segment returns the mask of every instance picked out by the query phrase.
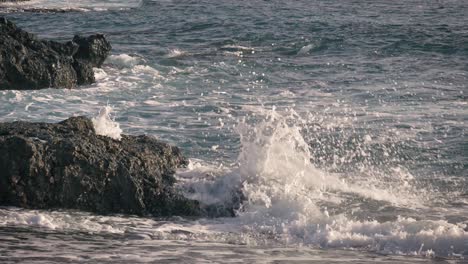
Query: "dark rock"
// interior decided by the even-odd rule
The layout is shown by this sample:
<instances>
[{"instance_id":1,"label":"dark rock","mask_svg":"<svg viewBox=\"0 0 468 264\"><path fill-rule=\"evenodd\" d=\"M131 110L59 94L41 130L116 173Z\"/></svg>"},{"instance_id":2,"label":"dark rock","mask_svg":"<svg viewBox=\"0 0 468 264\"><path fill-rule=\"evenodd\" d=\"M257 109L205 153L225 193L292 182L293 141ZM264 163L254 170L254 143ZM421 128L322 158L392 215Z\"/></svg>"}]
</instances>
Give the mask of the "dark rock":
<instances>
[{"instance_id":1,"label":"dark rock","mask_svg":"<svg viewBox=\"0 0 468 264\"><path fill-rule=\"evenodd\" d=\"M93 83L95 82L95 78L93 68L89 63L83 63L83 62L79 60L75 60L73 64L73 66L76 72L77 83L82 84L86 84Z\"/></svg>"},{"instance_id":2,"label":"dark rock","mask_svg":"<svg viewBox=\"0 0 468 264\"><path fill-rule=\"evenodd\" d=\"M111 46L104 36L99 34L86 37L75 36L73 40L65 43L37 39L35 35L29 33L16 27L12 22L0 17L0 90L11 89L25 90L28 89L39 89L52 87L57 88L70 88L80 85L90 84L96 81L92 67L100 67L110 52Z\"/></svg>"},{"instance_id":3,"label":"dark rock","mask_svg":"<svg viewBox=\"0 0 468 264\"><path fill-rule=\"evenodd\" d=\"M173 175L176 168L188 164L179 149L148 136L131 136L123 135L120 141L96 134L91 120L84 117L73 117L57 124L20 122L0 123L0 205L42 209L59 208L77 209L101 213L124 213L142 215L151 214L157 216L181 215L186 216L201 214L198 202L184 198L174 187L175 179Z\"/></svg>"},{"instance_id":4,"label":"dark rock","mask_svg":"<svg viewBox=\"0 0 468 264\"><path fill-rule=\"evenodd\" d=\"M94 67L101 67L108 54L111 49L110 43L105 39L104 35L97 34L87 37L76 36L73 38L73 42L78 44L79 49L74 56L75 59L88 62Z\"/></svg>"}]
</instances>

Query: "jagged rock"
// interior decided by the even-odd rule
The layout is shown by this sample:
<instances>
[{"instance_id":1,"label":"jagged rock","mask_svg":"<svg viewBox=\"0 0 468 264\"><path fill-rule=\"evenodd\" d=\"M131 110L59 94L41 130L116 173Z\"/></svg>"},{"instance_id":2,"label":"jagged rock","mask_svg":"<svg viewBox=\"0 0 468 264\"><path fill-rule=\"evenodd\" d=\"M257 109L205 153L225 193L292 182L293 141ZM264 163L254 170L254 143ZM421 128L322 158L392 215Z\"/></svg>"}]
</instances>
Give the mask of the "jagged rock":
<instances>
[{"instance_id":1,"label":"jagged rock","mask_svg":"<svg viewBox=\"0 0 468 264\"><path fill-rule=\"evenodd\" d=\"M15 26L12 22L0 17L0 90L13 89L21 90L49 88L70 88L80 85L90 84L96 81L92 67L100 67L111 50L111 46L104 36L99 34L86 37L75 36L73 40L65 43L37 39L35 35L29 33Z\"/></svg>"},{"instance_id":2,"label":"jagged rock","mask_svg":"<svg viewBox=\"0 0 468 264\"><path fill-rule=\"evenodd\" d=\"M109 43L105 38L104 35L96 34L98 35L92 35L88 37L75 36L73 39L74 43L78 44L78 49L74 56L76 60L88 62L94 67L101 67L108 54L108 51L110 51L111 47Z\"/></svg>"},{"instance_id":3,"label":"jagged rock","mask_svg":"<svg viewBox=\"0 0 468 264\"><path fill-rule=\"evenodd\" d=\"M91 119L83 117L74 117L56 124L19 122L0 123L0 205L42 209L59 208L77 209L101 213L124 213L142 215L151 214L157 216L184 215L200 215L199 203L185 198L174 188L175 179L173 175L176 168L188 164L179 149L149 136L131 136L123 135L120 141L104 136L96 135Z\"/></svg>"}]
</instances>

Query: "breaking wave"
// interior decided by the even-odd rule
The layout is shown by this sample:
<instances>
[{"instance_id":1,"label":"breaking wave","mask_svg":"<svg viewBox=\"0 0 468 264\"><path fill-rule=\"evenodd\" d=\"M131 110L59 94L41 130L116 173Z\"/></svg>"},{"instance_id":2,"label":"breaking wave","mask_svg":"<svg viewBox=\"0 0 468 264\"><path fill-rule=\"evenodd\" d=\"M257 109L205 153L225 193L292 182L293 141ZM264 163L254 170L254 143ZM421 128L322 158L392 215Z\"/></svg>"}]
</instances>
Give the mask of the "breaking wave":
<instances>
[{"instance_id":1,"label":"breaking wave","mask_svg":"<svg viewBox=\"0 0 468 264\"><path fill-rule=\"evenodd\" d=\"M186 191L188 197L199 200L203 204L211 205L215 204L235 208L235 224L240 226L249 233L257 233L284 244L305 245L324 248L359 248L384 253L429 256L460 256L467 255L468 235L466 223L450 223L443 219L425 220L431 218L423 214L430 210L430 190L423 190L407 181L408 176L397 170L391 175L387 175L392 181L382 182L383 177L367 181L359 180L349 173L331 173L313 166L310 146L303 136L304 121L292 109L282 113L273 110L256 117L254 122L245 119L241 120L235 129L240 135L241 150L236 165L230 168L222 165L209 165L193 159L188 169L179 172L180 184Z\"/></svg>"}]
</instances>

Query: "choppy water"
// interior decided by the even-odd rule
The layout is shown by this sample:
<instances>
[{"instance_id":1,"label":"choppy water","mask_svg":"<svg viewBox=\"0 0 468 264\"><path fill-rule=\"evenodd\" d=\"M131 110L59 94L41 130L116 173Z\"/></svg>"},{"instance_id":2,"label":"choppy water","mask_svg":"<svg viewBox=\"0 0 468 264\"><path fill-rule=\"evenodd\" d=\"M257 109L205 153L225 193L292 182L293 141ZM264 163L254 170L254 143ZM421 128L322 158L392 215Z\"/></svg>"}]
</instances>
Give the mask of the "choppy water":
<instances>
[{"instance_id":1,"label":"choppy water","mask_svg":"<svg viewBox=\"0 0 468 264\"><path fill-rule=\"evenodd\" d=\"M35 0L26 4L3 4L5 15L25 29L47 38L69 40L76 34L106 33L113 45L113 54L102 69L95 70L99 80L95 85L72 90L0 91L0 120L58 121L74 115L97 116L101 108L110 105L114 110L113 115L125 134L152 134L181 147L191 160L190 167L178 171L179 185L187 195L206 204L231 201L233 190L241 189L248 199L234 218L206 219L157 219L120 216L101 216L69 211L54 212L0 208L0 262L159 262L206 262L285 263L354 261L358 263L426 262L432 260L458 262L468 258L468 124L467 76L468 70L468 2L462 0L358 1L159 1L58 1ZM37 9L46 9L52 12L36 13Z\"/></svg>"}]
</instances>

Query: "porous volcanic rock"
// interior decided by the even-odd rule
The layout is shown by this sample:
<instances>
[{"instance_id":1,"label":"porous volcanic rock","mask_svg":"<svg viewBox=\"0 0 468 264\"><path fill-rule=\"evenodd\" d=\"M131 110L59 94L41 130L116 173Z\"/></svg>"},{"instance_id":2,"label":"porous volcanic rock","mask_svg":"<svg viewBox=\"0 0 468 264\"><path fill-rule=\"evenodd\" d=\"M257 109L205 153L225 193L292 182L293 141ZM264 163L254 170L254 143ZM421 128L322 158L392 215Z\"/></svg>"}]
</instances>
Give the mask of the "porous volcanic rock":
<instances>
[{"instance_id":1,"label":"porous volcanic rock","mask_svg":"<svg viewBox=\"0 0 468 264\"><path fill-rule=\"evenodd\" d=\"M83 85L90 84L95 82L93 67L100 67L108 55L111 49L111 45L103 35L99 34L86 37L75 36L72 41L64 43L46 40L39 40L36 36L21 29L6 18L0 17L0 90L31 90L47 88L72 88L78 85Z\"/></svg>"},{"instance_id":2,"label":"porous volcanic rock","mask_svg":"<svg viewBox=\"0 0 468 264\"><path fill-rule=\"evenodd\" d=\"M190 200L182 196L174 187L175 179L173 174L176 168L188 164L179 149L149 136L134 136L122 135L121 141L96 134L91 120L85 117L73 117L59 123L34 123L22 122L0 123L0 205L42 209L61 208L76 209L100 213L123 213L140 215L169 216L175 215L186 216L200 215L200 207L197 201Z\"/></svg>"}]
</instances>

